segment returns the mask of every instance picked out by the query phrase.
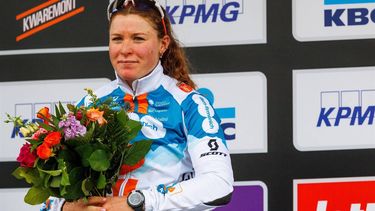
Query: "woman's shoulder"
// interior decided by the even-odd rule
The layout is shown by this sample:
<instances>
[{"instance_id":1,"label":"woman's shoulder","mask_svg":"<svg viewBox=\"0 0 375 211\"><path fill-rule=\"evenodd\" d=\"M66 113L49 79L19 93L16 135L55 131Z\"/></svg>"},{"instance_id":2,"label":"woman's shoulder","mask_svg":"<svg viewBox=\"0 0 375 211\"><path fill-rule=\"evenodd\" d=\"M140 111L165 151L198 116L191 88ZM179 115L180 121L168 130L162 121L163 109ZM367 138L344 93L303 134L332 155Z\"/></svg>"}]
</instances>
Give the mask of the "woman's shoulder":
<instances>
[{"instance_id":1,"label":"woman's shoulder","mask_svg":"<svg viewBox=\"0 0 375 211\"><path fill-rule=\"evenodd\" d=\"M164 89L166 89L180 105L186 100L189 99L189 96L193 95L193 94L198 92L188 85L184 83L171 78L171 79L164 81L163 85Z\"/></svg>"}]
</instances>

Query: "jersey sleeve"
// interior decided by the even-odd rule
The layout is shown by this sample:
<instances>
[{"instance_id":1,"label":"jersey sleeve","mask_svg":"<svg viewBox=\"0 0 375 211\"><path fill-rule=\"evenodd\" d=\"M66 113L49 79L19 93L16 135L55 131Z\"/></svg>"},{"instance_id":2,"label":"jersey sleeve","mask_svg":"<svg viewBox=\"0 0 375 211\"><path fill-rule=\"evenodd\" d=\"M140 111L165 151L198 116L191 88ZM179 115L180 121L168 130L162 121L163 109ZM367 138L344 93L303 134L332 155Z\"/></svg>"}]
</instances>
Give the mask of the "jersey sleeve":
<instances>
[{"instance_id":1,"label":"jersey sleeve","mask_svg":"<svg viewBox=\"0 0 375 211\"><path fill-rule=\"evenodd\" d=\"M42 205L40 209L40 211L61 211L64 203L65 203L65 200L61 198L51 197L49 197L49 198L46 202L42 203Z\"/></svg>"},{"instance_id":2,"label":"jersey sleeve","mask_svg":"<svg viewBox=\"0 0 375 211\"><path fill-rule=\"evenodd\" d=\"M182 102L183 114L186 131L187 141L187 153L191 160L195 174L194 178L170 185L166 188L174 190L163 194L155 188L141 191L145 194L145 206L146 210L210 210L216 207L229 203L233 189L233 175L229 153L220 124L220 120L212 107L206 98L201 95L193 93Z\"/></svg>"}]
</instances>

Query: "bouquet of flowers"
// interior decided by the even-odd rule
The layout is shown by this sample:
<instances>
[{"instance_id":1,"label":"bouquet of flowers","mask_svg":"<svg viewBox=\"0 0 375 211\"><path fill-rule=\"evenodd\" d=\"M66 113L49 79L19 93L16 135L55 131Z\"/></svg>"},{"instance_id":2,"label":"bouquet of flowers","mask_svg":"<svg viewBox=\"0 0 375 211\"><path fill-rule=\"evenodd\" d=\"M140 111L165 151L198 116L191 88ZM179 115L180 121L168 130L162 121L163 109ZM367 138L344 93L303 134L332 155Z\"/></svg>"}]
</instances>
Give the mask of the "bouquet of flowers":
<instances>
[{"instance_id":1,"label":"bouquet of flowers","mask_svg":"<svg viewBox=\"0 0 375 211\"><path fill-rule=\"evenodd\" d=\"M117 180L121 168L125 165L134 170L133 166L140 166L145 156L150 149L152 142L148 140L138 141L132 144L129 143L137 134L141 128L141 123L129 119L125 109L117 109L120 107L110 98L102 103L90 89L86 89L91 99L91 106L79 107L69 104L67 105L68 113L61 104L55 106L55 115L50 114L48 107L42 108L36 115L41 121L34 123L23 123L21 117L13 117L8 114L7 123L12 123L25 138L26 142L22 147L17 160L21 165L12 173L16 178L26 180L31 186L23 200L27 203L33 205L42 203L51 196L62 198L72 201L91 196L106 196L107 193L111 193L111 189Z\"/></svg>"}]
</instances>

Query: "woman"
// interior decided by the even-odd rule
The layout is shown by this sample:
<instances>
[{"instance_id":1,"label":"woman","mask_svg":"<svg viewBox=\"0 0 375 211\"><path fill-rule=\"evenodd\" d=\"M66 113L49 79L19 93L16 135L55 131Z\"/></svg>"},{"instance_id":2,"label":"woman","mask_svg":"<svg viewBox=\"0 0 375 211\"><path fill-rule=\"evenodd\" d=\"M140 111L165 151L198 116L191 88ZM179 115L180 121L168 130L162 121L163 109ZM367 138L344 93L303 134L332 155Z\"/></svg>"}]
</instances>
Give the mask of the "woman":
<instances>
[{"instance_id":1,"label":"woman","mask_svg":"<svg viewBox=\"0 0 375 211\"><path fill-rule=\"evenodd\" d=\"M55 199L52 207L58 210L62 205L63 211L79 210L204 210L227 204L230 200L232 190L233 177L229 154L220 125L220 120L212 107L205 98L194 90L195 85L189 76L187 61L183 52L173 35L170 23L162 8L157 1L149 0L113 1L108 8L108 16L110 21L109 38L109 53L111 62L115 70L117 79L96 91L97 96L104 98L110 96L122 105L126 100L131 106L130 118L141 121L143 127L134 141L149 139L154 140L150 151L147 155L142 166L130 172L125 169L113 189L113 197L104 198L96 197L90 198L88 203L78 202L65 202ZM86 98L80 103L88 103Z\"/></svg>"}]
</instances>

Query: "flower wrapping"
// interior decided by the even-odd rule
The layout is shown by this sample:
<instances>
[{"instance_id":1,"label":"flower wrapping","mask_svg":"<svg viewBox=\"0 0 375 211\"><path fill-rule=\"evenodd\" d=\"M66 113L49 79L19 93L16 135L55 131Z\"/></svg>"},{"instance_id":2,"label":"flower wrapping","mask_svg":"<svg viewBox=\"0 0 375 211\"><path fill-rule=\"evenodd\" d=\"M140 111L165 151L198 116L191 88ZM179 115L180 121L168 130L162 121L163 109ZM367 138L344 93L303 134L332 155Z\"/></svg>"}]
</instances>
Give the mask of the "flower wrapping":
<instances>
[{"instance_id":1,"label":"flower wrapping","mask_svg":"<svg viewBox=\"0 0 375 211\"><path fill-rule=\"evenodd\" d=\"M25 139L25 143L21 148L17 161L21 164L12 174L19 179L23 179L32 186L24 197L25 202L32 205L41 204L51 196L71 201L82 199L92 196L105 196L110 193L118 178L119 174L124 173L122 169L127 168L129 172L139 168L143 163L145 156L150 149L152 142L148 140L143 140L130 143L136 137L142 126L139 122L129 119L126 108L121 108L110 98L104 101L99 100L92 90L87 89L88 95L91 99L91 105L78 107L70 104L67 105L68 111L60 103L55 106L55 114L50 114L48 107L41 109L36 116L41 120L34 123L24 123L20 117L13 117L8 114L8 119L5 123L13 123Z\"/></svg>"}]
</instances>

